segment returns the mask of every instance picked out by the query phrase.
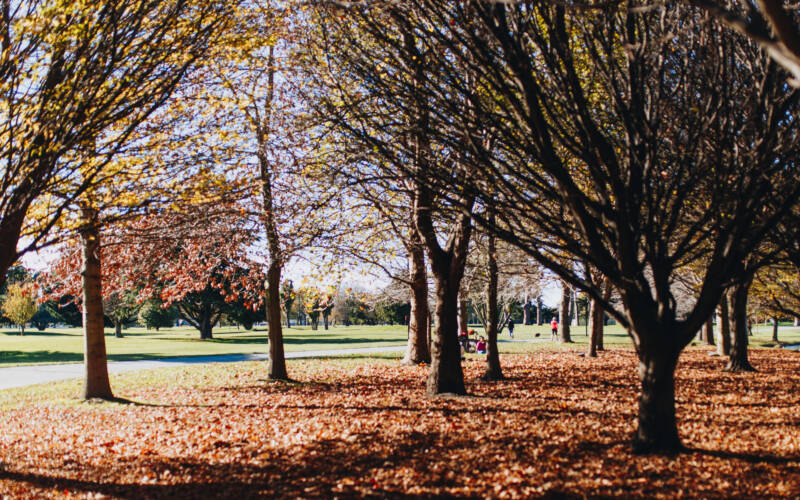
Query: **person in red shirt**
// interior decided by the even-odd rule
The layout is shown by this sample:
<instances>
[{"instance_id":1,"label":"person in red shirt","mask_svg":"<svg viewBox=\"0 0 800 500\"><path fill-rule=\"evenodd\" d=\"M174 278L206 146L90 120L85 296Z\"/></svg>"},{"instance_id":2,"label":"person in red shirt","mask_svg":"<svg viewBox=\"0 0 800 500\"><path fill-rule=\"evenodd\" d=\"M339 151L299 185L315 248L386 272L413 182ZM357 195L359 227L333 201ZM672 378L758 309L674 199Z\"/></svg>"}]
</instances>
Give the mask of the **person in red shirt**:
<instances>
[{"instance_id":1,"label":"person in red shirt","mask_svg":"<svg viewBox=\"0 0 800 500\"><path fill-rule=\"evenodd\" d=\"M554 317L551 322L551 340L556 340L558 335L558 322L557 318Z\"/></svg>"},{"instance_id":2,"label":"person in red shirt","mask_svg":"<svg viewBox=\"0 0 800 500\"><path fill-rule=\"evenodd\" d=\"M476 352L479 354L486 354L487 350L486 348L486 344L485 340L483 336L481 336L478 341L476 345Z\"/></svg>"}]
</instances>

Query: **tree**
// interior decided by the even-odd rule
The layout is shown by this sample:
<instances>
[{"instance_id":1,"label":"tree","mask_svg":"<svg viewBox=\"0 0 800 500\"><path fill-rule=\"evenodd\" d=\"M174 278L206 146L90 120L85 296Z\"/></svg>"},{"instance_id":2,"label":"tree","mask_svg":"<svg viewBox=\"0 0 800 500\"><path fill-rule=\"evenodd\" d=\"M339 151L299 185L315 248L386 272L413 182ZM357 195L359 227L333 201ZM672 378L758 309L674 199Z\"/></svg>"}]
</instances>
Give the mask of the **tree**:
<instances>
[{"instance_id":1,"label":"tree","mask_svg":"<svg viewBox=\"0 0 800 500\"><path fill-rule=\"evenodd\" d=\"M0 28L4 61L0 68L0 114L0 147L2 186L0 193L0 283L4 280L6 270L24 253L52 242L47 236L71 205L92 187L107 180L106 167L125 146L132 133L162 105L195 61L202 56L228 21L234 2L162 0L147 2L120 1L74 2L55 0L16 2L4 0L0 12ZM25 244L17 248L22 237Z\"/></svg>"},{"instance_id":2,"label":"tree","mask_svg":"<svg viewBox=\"0 0 800 500\"><path fill-rule=\"evenodd\" d=\"M461 289L468 294L473 309L484 328L487 336L487 367L482 379L487 380L499 380L503 378L496 338L512 318L512 314L520 299L539 294L541 290L541 269L524 253L502 241L498 242L493 233L478 233L474 237L464 283Z\"/></svg>"},{"instance_id":3,"label":"tree","mask_svg":"<svg viewBox=\"0 0 800 500\"><path fill-rule=\"evenodd\" d=\"M313 142L309 123L297 95L297 88L307 84L295 59L296 41L308 23L297 2L259 0L246 3L232 16L237 28L226 33L215 47L206 66L194 76L199 84L196 93L186 98L203 106L202 116L193 120L203 142L191 137L184 145L195 154L204 150L215 161L231 167L229 174L248 181L249 190L241 194L247 198L249 214L259 221L264 235L265 285L264 295L270 352L268 372L269 379L288 380L284 353L281 320L281 277L284 266L315 241L327 237L331 215L338 193L322 173L326 164L319 157L322 150Z\"/></svg>"},{"instance_id":4,"label":"tree","mask_svg":"<svg viewBox=\"0 0 800 500\"><path fill-rule=\"evenodd\" d=\"M301 297L301 302L303 306L303 310L310 320L312 330L316 331L318 328L320 312L320 293L317 289L309 287L303 287L298 290L298 296Z\"/></svg>"},{"instance_id":5,"label":"tree","mask_svg":"<svg viewBox=\"0 0 800 500\"><path fill-rule=\"evenodd\" d=\"M47 305L43 303L38 305L37 311L31 319L30 323L34 326L40 331L44 331L51 324L56 322L57 318L53 315L51 313Z\"/></svg>"},{"instance_id":6,"label":"tree","mask_svg":"<svg viewBox=\"0 0 800 500\"><path fill-rule=\"evenodd\" d=\"M323 319L324 327L327 331L329 327L329 319L335 305L334 296L329 293L322 296L319 303L318 307Z\"/></svg>"},{"instance_id":7,"label":"tree","mask_svg":"<svg viewBox=\"0 0 800 500\"><path fill-rule=\"evenodd\" d=\"M781 72L751 43L679 6L639 9L638 3L576 16L559 4L521 1L445 3L421 0L413 2L393 2L352 10L360 25L400 53L388 62L413 60L421 46L443 53L436 72L427 74L424 97L418 99L436 110L426 127L429 142L446 143L461 163L426 161L424 172L405 167L415 180L442 195L465 214L472 212L474 197L491 200L496 207L497 223L473 211L475 223L524 250L572 286L585 291L630 332L639 358L641 390L635 445L636 451L666 453L682 449L675 418L674 371L680 354L712 312L725 290L749 280L755 269L770 262L772 255L755 255L764 238L791 214L800 196L800 180L792 152L797 148L796 120L783 120L797 109L798 92L786 89ZM679 318L671 286L682 267L703 260L700 293ZM561 260L564 254L590 265L605 276L619 293L619 303L603 299L603 291L576 267ZM414 82L414 64L392 64L386 73L396 81ZM413 32L420 43L407 46L385 26L390 21ZM492 130L491 144L462 135L462 130ZM370 57L371 79L381 70L380 59ZM369 53L349 48L360 58ZM465 176L453 177L460 168Z\"/></svg>"},{"instance_id":8,"label":"tree","mask_svg":"<svg viewBox=\"0 0 800 500\"><path fill-rule=\"evenodd\" d=\"M797 16L786 10L780 0L759 0L755 2L736 2L730 7L711 0L688 0L688 3L702 8L728 27L750 38L761 46L775 61L786 69L793 76L789 83L795 87L800 87L800 32Z\"/></svg>"},{"instance_id":9,"label":"tree","mask_svg":"<svg viewBox=\"0 0 800 500\"><path fill-rule=\"evenodd\" d=\"M36 301L33 286L15 283L9 286L5 297L2 303L2 309L3 315L15 324L19 325L20 331L20 335L24 335L25 324L32 318L37 311Z\"/></svg>"},{"instance_id":10,"label":"tree","mask_svg":"<svg viewBox=\"0 0 800 500\"><path fill-rule=\"evenodd\" d=\"M204 339L212 338L212 327L224 313L235 313L232 303L255 310L262 304L258 295L264 287L259 265L247 254L256 238L245 214L236 205L197 206L189 213L167 212L125 221L104 228L105 243L92 253L105 262L102 271L102 294L107 301L115 294L123 296L133 294L140 303L155 296L165 308L175 304L181 316L196 327ZM79 269L81 252L76 241L62 247L62 257L53 264L47 278L51 297L68 296L79 297L80 279Z\"/></svg>"},{"instance_id":11,"label":"tree","mask_svg":"<svg viewBox=\"0 0 800 500\"><path fill-rule=\"evenodd\" d=\"M559 334L559 343L570 343L572 342L570 334L570 305L572 293L571 292L571 288L568 283L561 281L562 290L561 299L559 310L559 321L560 325Z\"/></svg>"},{"instance_id":12,"label":"tree","mask_svg":"<svg viewBox=\"0 0 800 500\"><path fill-rule=\"evenodd\" d=\"M292 307L296 297L292 280L286 280L281 287L281 306L286 317L286 324L287 328L291 327L291 322L290 318Z\"/></svg>"},{"instance_id":13,"label":"tree","mask_svg":"<svg viewBox=\"0 0 800 500\"><path fill-rule=\"evenodd\" d=\"M124 324L132 321L137 318L140 306L135 299L137 294L135 290L131 290L126 293L115 292L109 295L103 302L103 311L105 315L111 319L115 329L115 337L122 338L122 331Z\"/></svg>"},{"instance_id":14,"label":"tree","mask_svg":"<svg viewBox=\"0 0 800 500\"><path fill-rule=\"evenodd\" d=\"M471 213L475 203L475 196L466 190L458 200L459 210L443 197L426 176L432 165L449 171L453 185L463 185L465 171L458 167L464 159L444 143L436 143L431 129L434 110L426 98L426 86L432 72L436 71L439 58L425 46L426 41L419 39L413 26L404 20L408 12L404 9L394 17L378 9L374 11L376 18L368 22L339 14L334 8L321 8L317 13L324 33L317 45L329 62L320 66L321 79L329 90L320 100L323 113L340 134L364 150L374 151L368 172L375 178L406 179L411 198L413 227L428 258L435 285L435 327L432 333L432 358L426 391L432 395L446 393L465 394L458 334L458 299L472 231ZM463 127L454 131L462 141L480 140L482 129ZM395 78L385 62L396 62L407 72L402 79ZM459 104L468 109L470 103L459 99ZM391 39L395 44L382 43Z\"/></svg>"},{"instance_id":15,"label":"tree","mask_svg":"<svg viewBox=\"0 0 800 500\"><path fill-rule=\"evenodd\" d=\"M138 323L148 329L153 328L157 331L162 327L170 327L175 325L176 313L172 307L165 307L162 301L157 297L146 299L141 305L137 317Z\"/></svg>"}]
</instances>

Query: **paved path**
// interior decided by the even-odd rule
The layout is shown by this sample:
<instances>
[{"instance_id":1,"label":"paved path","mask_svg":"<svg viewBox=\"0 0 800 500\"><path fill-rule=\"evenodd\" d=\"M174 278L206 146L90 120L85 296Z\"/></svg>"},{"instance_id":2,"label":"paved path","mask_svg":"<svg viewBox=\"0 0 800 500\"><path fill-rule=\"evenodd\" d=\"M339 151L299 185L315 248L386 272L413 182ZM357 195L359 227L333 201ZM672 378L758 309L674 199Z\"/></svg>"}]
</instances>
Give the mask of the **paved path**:
<instances>
[{"instance_id":1,"label":"paved path","mask_svg":"<svg viewBox=\"0 0 800 500\"><path fill-rule=\"evenodd\" d=\"M84 365L80 363L65 364L34 365L0 368L0 390L26 386L74 378L84 377ZM236 354L181 357L146 360L108 362L109 373L121 373L131 371L172 366L212 363L222 363L261 360L268 360L268 354ZM286 352L286 359L338 356L344 355L382 353L404 351L407 347L404 345L327 350ZM532 342L535 340L499 340L499 342Z\"/></svg>"},{"instance_id":2,"label":"paved path","mask_svg":"<svg viewBox=\"0 0 800 500\"><path fill-rule=\"evenodd\" d=\"M80 362L70 364L32 365L0 368L0 390L68 379L84 377L84 365ZM268 354L237 354L182 357L144 360L108 362L109 373L121 373L130 371L164 367L195 364L235 362L257 360L267 360ZM286 359L369 353L392 352L405 350L405 345L401 346L357 348L319 351L299 351L286 353Z\"/></svg>"}]
</instances>

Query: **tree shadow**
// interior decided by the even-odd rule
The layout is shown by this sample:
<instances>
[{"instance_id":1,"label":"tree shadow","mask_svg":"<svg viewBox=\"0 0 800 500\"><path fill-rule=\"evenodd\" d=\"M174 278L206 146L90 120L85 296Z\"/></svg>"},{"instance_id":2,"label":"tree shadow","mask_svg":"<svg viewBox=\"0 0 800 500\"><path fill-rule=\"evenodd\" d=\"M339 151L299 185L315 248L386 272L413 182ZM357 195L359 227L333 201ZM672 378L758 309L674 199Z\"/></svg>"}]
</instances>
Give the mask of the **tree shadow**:
<instances>
[{"instance_id":1,"label":"tree shadow","mask_svg":"<svg viewBox=\"0 0 800 500\"><path fill-rule=\"evenodd\" d=\"M143 498L328 498L339 497L423 499L430 495L407 494L396 487L386 487L375 480L372 471L389 463L408 463L416 456L415 464L424 464L424 449L435 445L440 436L433 434L413 433L400 445L381 452L364 450L359 443L377 438L369 433L353 436L355 440L329 439L315 441L292 453L275 450L260 454L262 464L256 465L246 459L223 463L212 463L202 460L145 456L133 457L120 457L100 465L89 463L77 464L83 478L120 477L146 469L150 478L164 478L167 471L171 477L189 476L200 479L176 484L152 484L148 482L124 483L119 480L97 480L39 474L25 471L16 471L7 464L0 465L0 480L26 484L38 488L53 490L62 495L66 492L95 493L122 498L138 499ZM249 445L245 442L216 441L212 445L223 453ZM255 454L259 450L248 450Z\"/></svg>"},{"instance_id":2,"label":"tree shadow","mask_svg":"<svg viewBox=\"0 0 800 500\"><path fill-rule=\"evenodd\" d=\"M59 363L71 363L83 361L83 353L73 353L45 350L38 351L0 351L0 365L13 364L36 364Z\"/></svg>"},{"instance_id":3,"label":"tree shadow","mask_svg":"<svg viewBox=\"0 0 800 500\"><path fill-rule=\"evenodd\" d=\"M27 328L23 336L20 335L18 330L4 330L0 331L0 336L17 337L22 337L20 338L29 337L76 337L76 334L61 333L47 330L42 331L35 329L31 330Z\"/></svg>"},{"instance_id":4,"label":"tree shadow","mask_svg":"<svg viewBox=\"0 0 800 500\"><path fill-rule=\"evenodd\" d=\"M743 453L720 450L712 450L687 447L686 451L690 453L697 453L706 456L724 459L735 459L757 464L763 463L775 465L780 465L797 464L797 467L790 468L800 472L800 456L779 456L771 454Z\"/></svg>"}]
</instances>

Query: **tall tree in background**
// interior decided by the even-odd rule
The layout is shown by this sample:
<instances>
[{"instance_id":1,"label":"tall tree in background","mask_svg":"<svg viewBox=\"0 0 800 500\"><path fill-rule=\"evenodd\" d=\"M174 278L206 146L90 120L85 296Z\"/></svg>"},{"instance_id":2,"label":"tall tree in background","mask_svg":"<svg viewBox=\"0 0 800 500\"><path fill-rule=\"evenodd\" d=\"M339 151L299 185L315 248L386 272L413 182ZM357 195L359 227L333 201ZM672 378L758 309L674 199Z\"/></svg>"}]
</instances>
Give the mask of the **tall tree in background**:
<instances>
[{"instance_id":1,"label":"tall tree in background","mask_svg":"<svg viewBox=\"0 0 800 500\"><path fill-rule=\"evenodd\" d=\"M530 257L516 248L496 239L493 234L480 232L474 236L464 283L462 287L467 293L473 309L483 326L487 336L487 347L486 370L482 378L486 380L499 380L503 378L497 343L497 338L512 317L512 305L518 304L522 298L539 295L542 285L542 270Z\"/></svg>"},{"instance_id":2,"label":"tall tree in background","mask_svg":"<svg viewBox=\"0 0 800 500\"><path fill-rule=\"evenodd\" d=\"M280 296L281 300L281 307L286 317L286 324L287 328L291 328L291 322L290 317L293 303L295 302L296 296L292 280L285 280L281 287L281 292Z\"/></svg>"},{"instance_id":3,"label":"tall tree in background","mask_svg":"<svg viewBox=\"0 0 800 500\"><path fill-rule=\"evenodd\" d=\"M202 102L202 113L192 121L198 136L185 142L186 149L209 150L208 156L236 171L237 178L247 178L252 189L248 194L250 215L260 222L265 237L266 283L264 300L269 332L269 360L268 375L270 379L287 379L281 320L281 276L284 266L301 251L321 239L333 236L332 215L338 208L333 206L338 194L322 174L322 149L315 143L296 89L305 84L300 65L295 60L296 43L306 28L307 21L298 2L274 0L258 0L245 3L234 15L236 28L227 33L209 56L209 62L191 78L198 82L196 95L187 97L187 102Z\"/></svg>"},{"instance_id":4,"label":"tall tree in background","mask_svg":"<svg viewBox=\"0 0 800 500\"><path fill-rule=\"evenodd\" d=\"M31 284L15 283L9 286L1 304L2 314L12 322L20 327L20 335L24 335L25 325L36 314L37 310L35 291Z\"/></svg>"},{"instance_id":5,"label":"tall tree in background","mask_svg":"<svg viewBox=\"0 0 800 500\"><path fill-rule=\"evenodd\" d=\"M572 292L570 285L564 281L562 281L561 286L562 287L561 300L559 308L559 343L570 343L572 342L570 334L570 307Z\"/></svg>"},{"instance_id":6,"label":"tall tree in background","mask_svg":"<svg viewBox=\"0 0 800 500\"><path fill-rule=\"evenodd\" d=\"M103 312L113 322L115 330L115 337L120 338L124 337L122 331L125 324L136 319L139 311L139 305L136 301L136 293L134 289L126 293L120 293L116 292L109 295L103 302Z\"/></svg>"}]
</instances>

